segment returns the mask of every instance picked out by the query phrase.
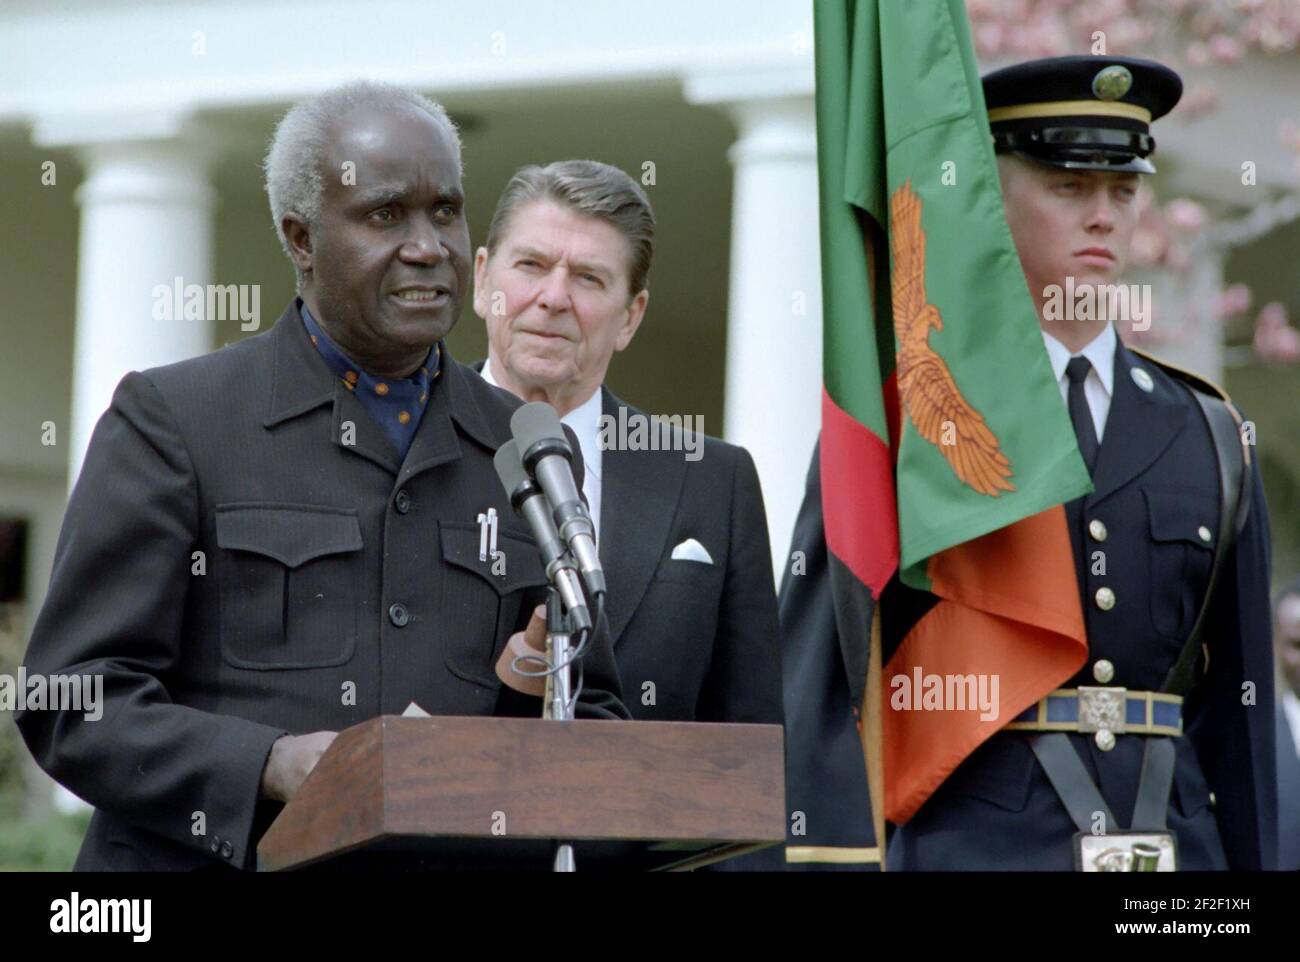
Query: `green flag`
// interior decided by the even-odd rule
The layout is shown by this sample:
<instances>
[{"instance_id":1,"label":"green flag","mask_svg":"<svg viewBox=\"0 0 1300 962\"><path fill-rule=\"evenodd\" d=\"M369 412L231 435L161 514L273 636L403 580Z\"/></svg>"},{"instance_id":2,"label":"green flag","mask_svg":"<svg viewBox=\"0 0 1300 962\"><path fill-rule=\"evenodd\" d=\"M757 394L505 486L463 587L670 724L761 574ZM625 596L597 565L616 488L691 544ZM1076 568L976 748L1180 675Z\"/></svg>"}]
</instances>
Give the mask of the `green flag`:
<instances>
[{"instance_id":1,"label":"green flag","mask_svg":"<svg viewBox=\"0 0 1300 962\"><path fill-rule=\"evenodd\" d=\"M923 562L930 556L1092 490L1043 347L1038 320L1004 216L997 168L965 11L960 1L829 0L818 4L817 17L835 19L852 33L839 39L840 57L831 55L819 24L818 71L819 125L829 113L843 116L842 216L831 219L825 263L826 343L825 380L828 393L859 422L876 431L883 425L882 395L870 391L874 376L863 376L863 356L879 344L881 381L895 383L902 409L901 437L896 438L900 553L905 579L924 588ZM837 259L863 254L862 213L884 228L890 240L890 285L871 302L857 276L847 290L838 287ZM821 158L822 177L839 173L830 157ZM892 299L892 318L879 309L886 298Z\"/></svg>"},{"instance_id":2,"label":"green flag","mask_svg":"<svg viewBox=\"0 0 1300 962\"><path fill-rule=\"evenodd\" d=\"M1045 348L1037 316L1007 224L979 73L961 0L819 0L815 8L824 320L824 376L821 493L837 628L854 705L863 704L873 608L896 565L904 582L937 595L937 605L914 625L893 623L883 645L886 677L913 671L998 674L1003 679L998 718L1011 718L1075 672L1087 651L1063 504L1092 490ZM893 821L904 822L968 753L1000 726L964 712L886 712L883 719L884 810Z\"/></svg>"}]
</instances>

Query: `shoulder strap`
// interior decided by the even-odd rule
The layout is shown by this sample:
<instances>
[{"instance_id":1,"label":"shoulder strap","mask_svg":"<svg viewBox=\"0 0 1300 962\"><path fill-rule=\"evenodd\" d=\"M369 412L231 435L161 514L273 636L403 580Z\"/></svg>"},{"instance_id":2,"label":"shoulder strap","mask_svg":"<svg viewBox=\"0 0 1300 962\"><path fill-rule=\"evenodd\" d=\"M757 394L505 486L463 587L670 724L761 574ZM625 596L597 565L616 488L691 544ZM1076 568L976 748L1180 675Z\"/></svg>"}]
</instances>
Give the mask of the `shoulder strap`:
<instances>
[{"instance_id":1,"label":"shoulder strap","mask_svg":"<svg viewBox=\"0 0 1300 962\"><path fill-rule=\"evenodd\" d=\"M1226 391L1217 384L1201 375L1154 356L1139 348L1125 345L1128 350L1159 369L1177 381L1181 382L1198 392L1202 393L1229 404L1231 403Z\"/></svg>"},{"instance_id":2,"label":"shoulder strap","mask_svg":"<svg viewBox=\"0 0 1300 962\"><path fill-rule=\"evenodd\" d=\"M1240 430L1242 419L1226 396L1215 397L1193 388L1183 379L1184 385L1197 403L1209 429L1215 451L1221 495L1219 535L1206 588L1196 620L1177 661L1165 679L1162 691L1182 695L1192 688L1197 657L1202 647L1210 606L1230 549L1245 526L1249 514L1252 466L1248 446L1243 443Z\"/></svg>"}]
</instances>

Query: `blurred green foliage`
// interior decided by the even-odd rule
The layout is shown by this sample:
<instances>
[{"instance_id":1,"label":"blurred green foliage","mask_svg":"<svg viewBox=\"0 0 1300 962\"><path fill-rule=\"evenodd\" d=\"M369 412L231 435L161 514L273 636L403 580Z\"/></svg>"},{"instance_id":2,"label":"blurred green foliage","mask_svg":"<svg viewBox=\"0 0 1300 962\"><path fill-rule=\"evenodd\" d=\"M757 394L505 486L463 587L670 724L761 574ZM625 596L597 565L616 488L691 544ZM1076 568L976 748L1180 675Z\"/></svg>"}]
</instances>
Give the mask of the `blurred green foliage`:
<instances>
[{"instance_id":1,"label":"blurred green foliage","mask_svg":"<svg viewBox=\"0 0 1300 962\"><path fill-rule=\"evenodd\" d=\"M74 862L90 819L90 811L65 814L55 810L40 818L10 819L0 815L0 871L70 871Z\"/></svg>"},{"instance_id":2,"label":"blurred green foliage","mask_svg":"<svg viewBox=\"0 0 1300 962\"><path fill-rule=\"evenodd\" d=\"M52 807L36 815L25 814L29 804L24 768L27 750L9 712L0 712L0 871L66 871L71 869L89 822L90 811L65 814ZM23 654L20 612L0 604L0 672L14 677Z\"/></svg>"},{"instance_id":3,"label":"blurred green foliage","mask_svg":"<svg viewBox=\"0 0 1300 962\"><path fill-rule=\"evenodd\" d=\"M0 712L0 825L5 823L22 811L25 794L22 763L27 751L9 711ZM23 654L23 646L20 636L16 607L0 603L0 674L14 676Z\"/></svg>"}]
</instances>

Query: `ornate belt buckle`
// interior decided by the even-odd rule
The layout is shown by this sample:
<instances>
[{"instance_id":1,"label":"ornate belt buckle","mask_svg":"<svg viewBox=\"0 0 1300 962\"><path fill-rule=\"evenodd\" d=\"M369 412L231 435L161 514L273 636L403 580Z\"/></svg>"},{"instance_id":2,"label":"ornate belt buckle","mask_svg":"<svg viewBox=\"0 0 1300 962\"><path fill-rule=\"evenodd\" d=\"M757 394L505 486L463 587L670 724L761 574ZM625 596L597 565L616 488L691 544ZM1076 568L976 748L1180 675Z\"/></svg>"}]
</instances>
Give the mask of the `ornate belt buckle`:
<instances>
[{"instance_id":1,"label":"ornate belt buckle","mask_svg":"<svg viewBox=\"0 0 1300 962\"><path fill-rule=\"evenodd\" d=\"M1095 733L1095 742L1102 751L1110 751L1115 745L1115 736L1126 732L1126 711L1127 689L1123 687L1094 687L1077 688L1078 706L1077 730L1082 733Z\"/></svg>"},{"instance_id":2,"label":"ornate belt buckle","mask_svg":"<svg viewBox=\"0 0 1300 962\"><path fill-rule=\"evenodd\" d=\"M1177 850L1175 838L1171 832L1114 832L1096 835L1087 832L1075 834L1075 868L1083 872L1171 872L1177 870Z\"/></svg>"}]
</instances>

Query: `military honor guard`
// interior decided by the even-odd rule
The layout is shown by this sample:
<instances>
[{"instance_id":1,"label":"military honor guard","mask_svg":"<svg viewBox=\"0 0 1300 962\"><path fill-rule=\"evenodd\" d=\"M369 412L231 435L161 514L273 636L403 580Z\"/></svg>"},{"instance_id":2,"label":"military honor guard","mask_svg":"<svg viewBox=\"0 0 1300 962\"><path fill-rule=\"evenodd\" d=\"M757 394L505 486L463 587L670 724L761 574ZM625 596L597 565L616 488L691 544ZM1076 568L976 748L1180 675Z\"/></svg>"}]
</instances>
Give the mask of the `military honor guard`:
<instances>
[{"instance_id":1,"label":"military honor guard","mask_svg":"<svg viewBox=\"0 0 1300 962\"><path fill-rule=\"evenodd\" d=\"M1075 56L1024 62L986 75L983 87L1011 233L1040 316L1044 343L1094 489L1065 506L1088 644L1087 662L1073 678L1006 724L974 750L889 838L884 864L890 870L1243 870L1273 868L1277 858L1277 794L1273 663L1270 625L1268 520L1261 481L1241 415L1220 387L1124 345L1118 331L1128 319L1045 319L1051 290L1112 285L1122 276L1138 214L1139 178L1154 171L1152 122L1175 107L1183 87L1177 73L1158 63L1125 57ZM788 750L804 784L791 784L792 806L818 797L817 784L855 787L865 781L851 759L854 737L845 688L833 678L835 623L826 592L806 578L787 578L780 606L784 632L818 633L825 644L786 648ZM818 844L849 853L872 841L864 792L850 802L825 803ZM880 600L885 625L933 605L933 596L904 587L895 576ZM820 533L806 503L794 549L815 549ZM808 706L806 684L836 701L820 714Z\"/></svg>"}]
</instances>

